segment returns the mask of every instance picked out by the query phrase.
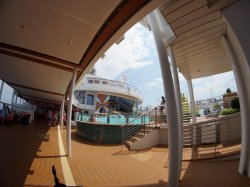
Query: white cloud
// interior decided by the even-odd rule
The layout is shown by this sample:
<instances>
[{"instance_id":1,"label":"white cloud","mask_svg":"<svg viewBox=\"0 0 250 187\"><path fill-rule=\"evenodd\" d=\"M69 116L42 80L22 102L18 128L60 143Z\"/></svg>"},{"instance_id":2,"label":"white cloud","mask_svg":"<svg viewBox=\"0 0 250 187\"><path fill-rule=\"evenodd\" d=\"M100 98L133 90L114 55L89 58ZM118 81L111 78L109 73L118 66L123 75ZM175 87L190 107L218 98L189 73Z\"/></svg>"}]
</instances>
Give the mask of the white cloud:
<instances>
[{"instance_id":1,"label":"white cloud","mask_svg":"<svg viewBox=\"0 0 250 187\"><path fill-rule=\"evenodd\" d=\"M152 36L146 33L149 32L144 28L138 24L131 28L125 35L125 39L118 45L114 44L105 54L106 55L104 59L99 59L95 66L97 71L97 75L104 78L114 79L123 72L129 69L138 69L154 63L150 60L146 60L150 57L151 46L154 41Z\"/></svg>"},{"instance_id":2,"label":"white cloud","mask_svg":"<svg viewBox=\"0 0 250 187\"><path fill-rule=\"evenodd\" d=\"M204 100L213 97L221 97L225 92L227 88L229 88L233 91L237 91L237 89L233 74L232 72L228 72L226 73L220 74L208 77L197 79L192 80L195 100ZM146 82L139 88L147 92L150 90L154 91L149 93L151 93L151 97L153 97L153 95L159 95L156 93L160 91L157 89L161 89L163 92L163 82L161 77L158 77L154 79ZM182 92L188 94L187 84L186 81L183 76L179 73L179 80L181 84L180 85L182 88Z\"/></svg>"},{"instance_id":3,"label":"white cloud","mask_svg":"<svg viewBox=\"0 0 250 187\"><path fill-rule=\"evenodd\" d=\"M220 74L204 78L196 79L195 79L192 81L194 90L195 100L205 99L213 97L217 97L217 96L221 97L225 92L227 88L229 88L233 91L237 91L235 80L232 72L228 72L226 73Z\"/></svg>"},{"instance_id":4,"label":"white cloud","mask_svg":"<svg viewBox=\"0 0 250 187\"><path fill-rule=\"evenodd\" d=\"M143 87L146 89L162 88L163 88L163 82L161 77L157 77L159 78L155 78L154 80L146 82L147 83L144 83Z\"/></svg>"},{"instance_id":5,"label":"white cloud","mask_svg":"<svg viewBox=\"0 0 250 187\"><path fill-rule=\"evenodd\" d=\"M156 77L158 78L154 78L153 80L145 82L143 85L143 88L147 89L162 88L163 90L163 82L162 77ZM180 82L184 82L186 81L182 74L180 73L178 73L179 81Z\"/></svg>"}]
</instances>

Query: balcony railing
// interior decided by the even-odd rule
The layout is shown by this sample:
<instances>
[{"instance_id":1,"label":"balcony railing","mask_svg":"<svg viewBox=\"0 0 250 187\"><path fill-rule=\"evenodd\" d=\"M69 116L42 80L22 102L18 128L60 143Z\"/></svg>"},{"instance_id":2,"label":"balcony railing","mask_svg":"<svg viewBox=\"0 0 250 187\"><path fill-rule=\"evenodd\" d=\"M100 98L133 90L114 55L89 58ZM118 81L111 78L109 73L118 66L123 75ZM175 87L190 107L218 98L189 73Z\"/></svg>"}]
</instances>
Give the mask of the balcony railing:
<instances>
[{"instance_id":1,"label":"balcony railing","mask_svg":"<svg viewBox=\"0 0 250 187\"><path fill-rule=\"evenodd\" d=\"M240 150L241 134L240 112L235 114L232 114L227 116L200 122L193 124L187 124L183 125L183 145L184 149L183 153L183 160L196 159L202 159L219 157L234 154L239 153Z\"/></svg>"}]
</instances>

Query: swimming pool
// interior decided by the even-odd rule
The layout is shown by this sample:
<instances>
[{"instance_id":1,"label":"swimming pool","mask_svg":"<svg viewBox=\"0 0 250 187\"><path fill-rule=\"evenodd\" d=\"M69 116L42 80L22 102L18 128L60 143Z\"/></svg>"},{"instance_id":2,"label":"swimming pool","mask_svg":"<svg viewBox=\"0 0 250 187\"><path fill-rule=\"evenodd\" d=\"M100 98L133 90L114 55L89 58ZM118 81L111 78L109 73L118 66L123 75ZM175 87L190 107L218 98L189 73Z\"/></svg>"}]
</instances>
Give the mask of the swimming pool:
<instances>
[{"instance_id":1,"label":"swimming pool","mask_svg":"<svg viewBox=\"0 0 250 187\"><path fill-rule=\"evenodd\" d=\"M96 122L105 124L109 124L120 125L125 124L129 122L133 121L133 124L140 124L149 123L150 119L150 117L148 116L144 116L140 118L135 117L126 115L116 115L106 114L96 115L94 116L94 120L95 121L91 120L91 115L89 114L79 114L78 119L78 121L85 122Z\"/></svg>"}]
</instances>

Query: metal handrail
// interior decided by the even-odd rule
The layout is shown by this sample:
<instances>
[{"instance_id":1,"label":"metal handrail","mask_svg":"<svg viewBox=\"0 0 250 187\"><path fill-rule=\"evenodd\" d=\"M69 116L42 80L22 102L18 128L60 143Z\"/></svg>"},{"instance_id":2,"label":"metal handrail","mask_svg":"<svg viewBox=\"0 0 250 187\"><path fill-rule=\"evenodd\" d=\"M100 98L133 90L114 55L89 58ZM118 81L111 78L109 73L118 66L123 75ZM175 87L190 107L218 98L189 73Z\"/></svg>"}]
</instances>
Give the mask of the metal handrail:
<instances>
[{"instance_id":1,"label":"metal handrail","mask_svg":"<svg viewBox=\"0 0 250 187\"><path fill-rule=\"evenodd\" d=\"M237 113L236 113L220 117L212 119L210 119L205 121L197 122L194 124L187 124L183 125L183 127L190 126L195 126L203 124L206 124L212 122L219 121L232 118L233 117L237 116L241 113L239 112Z\"/></svg>"},{"instance_id":2,"label":"metal handrail","mask_svg":"<svg viewBox=\"0 0 250 187\"><path fill-rule=\"evenodd\" d=\"M127 140L128 140L136 134L143 130L143 136L145 136L147 131L146 130L146 125L150 129L156 126L157 124L157 111L159 106L156 106L154 107L148 111L145 112L137 117L131 121L121 126L121 136L122 134L121 141L121 148ZM138 120L141 120L141 123L138 124ZM148 121L146 121L146 117L147 117Z\"/></svg>"},{"instance_id":3,"label":"metal handrail","mask_svg":"<svg viewBox=\"0 0 250 187\"><path fill-rule=\"evenodd\" d=\"M150 113L150 112L154 110L159 106L156 106L146 112L137 117L131 121L121 126L121 128L122 128L127 125L132 124L135 120L139 119L143 116L145 116L145 115Z\"/></svg>"},{"instance_id":4,"label":"metal handrail","mask_svg":"<svg viewBox=\"0 0 250 187\"><path fill-rule=\"evenodd\" d=\"M183 139L184 151L183 158L195 159L210 158L214 158L220 156L237 153L240 151L241 133L241 126L236 123L229 123L234 119L241 116L238 112L237 114L232 114L227 116L201 122L194 124L184 125L183 128L184 133L183 134Z\"/></svg>"}]
</instances>

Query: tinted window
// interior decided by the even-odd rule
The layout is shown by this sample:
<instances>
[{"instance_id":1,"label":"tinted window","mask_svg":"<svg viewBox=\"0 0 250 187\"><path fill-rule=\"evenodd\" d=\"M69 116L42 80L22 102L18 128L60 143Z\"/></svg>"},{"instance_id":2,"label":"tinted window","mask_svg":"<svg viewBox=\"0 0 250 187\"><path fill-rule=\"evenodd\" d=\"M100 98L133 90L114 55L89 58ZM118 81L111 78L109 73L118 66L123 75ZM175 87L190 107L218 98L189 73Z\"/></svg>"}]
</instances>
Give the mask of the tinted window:
<instances>
[{"instance_id":1,"label":"tinted window","mask_svg":"<svg viewBox=\"0 0 250 187\"><path fill-rule=\"evenodd\" d=\"M87 94L87 105L94 105L94 95L91 95Z\"/></svg>"}]
</instances>

